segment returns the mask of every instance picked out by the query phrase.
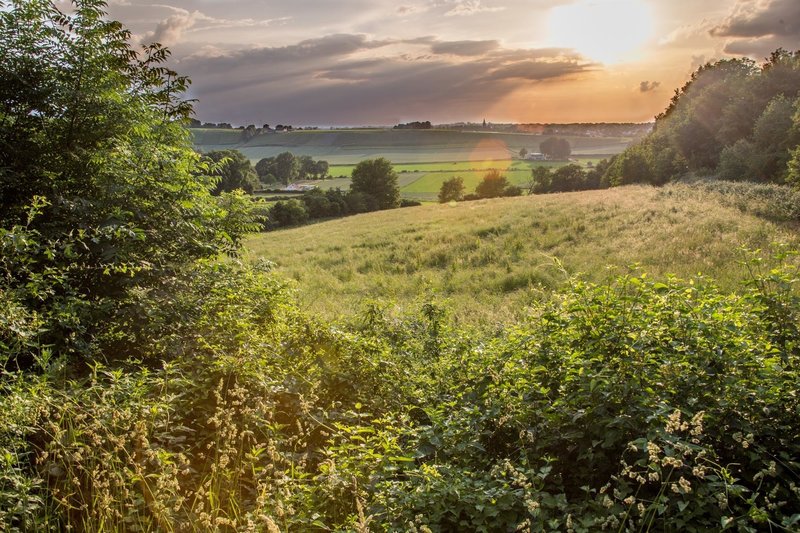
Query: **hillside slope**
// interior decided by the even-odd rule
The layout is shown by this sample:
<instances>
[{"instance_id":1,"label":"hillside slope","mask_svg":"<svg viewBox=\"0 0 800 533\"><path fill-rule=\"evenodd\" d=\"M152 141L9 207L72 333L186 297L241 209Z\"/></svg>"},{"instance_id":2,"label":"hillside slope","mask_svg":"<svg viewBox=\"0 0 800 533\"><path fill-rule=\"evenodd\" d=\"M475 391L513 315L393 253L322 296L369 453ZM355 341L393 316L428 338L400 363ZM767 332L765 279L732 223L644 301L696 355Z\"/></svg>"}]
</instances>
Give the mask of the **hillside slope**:
<instances>
[{"instance_id":1,"label":"hillside slope","mask_svg":"<svg viewBox=\"0 0 800 533\"><path fill-rule=\"evenodd\" d=\"M661 189L644 186L631 186L607 190L467 202L451 205L434 205L372 213L252 237L246 242L252 256L273 260L281 272L298 281L301 298L311 310L329 317L350 313L362 306L364 297L403 304L431 296L449 301L457 318L474 323L507 319L524 312L525 305L562 283L567 274L582 273L591 280L603 281L636 262L651 275L662 276L671 273L684 278L700 273L715 277L724 288L735 288L746 273L738 262L744 257L739 248L766 249L774 242L799 243L794 230L744 212L716 193L699 187L675 184ZM566 273L561 271L554 259L560 261Z\"/></svg>"}]
</instances>

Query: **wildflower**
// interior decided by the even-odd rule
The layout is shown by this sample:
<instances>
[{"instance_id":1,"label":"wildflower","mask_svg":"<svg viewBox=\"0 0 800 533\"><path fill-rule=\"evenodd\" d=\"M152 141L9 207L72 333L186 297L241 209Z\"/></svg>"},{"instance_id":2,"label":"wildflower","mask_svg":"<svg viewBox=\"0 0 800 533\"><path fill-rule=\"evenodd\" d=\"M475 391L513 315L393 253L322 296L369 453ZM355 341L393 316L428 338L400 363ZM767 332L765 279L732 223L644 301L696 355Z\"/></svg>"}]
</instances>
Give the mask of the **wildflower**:
<instances>
[{"instance_id":1,"label":"wildflower","mask_svg":"<svg viewBox=\"0 0 800 533\"><path fill-rule=\"evenodd\" d=\"M676 409L673 413L668 416L667 424L665 429L667 433L674 433L681 429L681 411Z\"/></svg>"},{"instance_id":2,"label":"wildflower","mask_svg":"<svg viewBox=\"0 0 800 533\"><path fill-rule=\"evenodd\" d=\"M703 421L705 413L704 411L700 411L692 417L690 424L691 428L690 434L696 437L702 435L703 429Z\"/></svg>"},{"instance_id":3,"label":"wildflower","mask_svg":"<svg viewBox=\"0 0 800 533\"><path fill-rule=\"evenodd\" d=\"M280 533L280 530L276 523L272 520L272 518L267 516L266 518L265 516L266 529L267 533Z\"/></svg>"},{"instance_id":4,"label":"wildflower","mask_svg":"<svg viewBox=\"0 0 800 533\"><path fill-rule=\"evenodd\" d=\"M526 503L527 508L529 512L533 514L537 512L540 508L540 504L538 501L532 500L527 500Z\"/></svg>"},{"instance_id":5,"label":"wildflower","mask_svg":"<svg viewBox=\"0 0 800 533\"><path fill-rule=\"evenodd\" d=\"M636 500L634 496L631 495L624 499L623 502L624 504L629 506L633 504Z\"/></svg>"},{"instance_id":6,"label":"wildflower","mask_svg":"<svg viewBox=\"0 0 800 533\"><path fill-rule=\"evenodd\" d=\"M652 462L658 462L658 455L661 451L660 447L656 444L652 442L647 442L647 449L649 456L649 460Z\"/></svg>"},{"instance_id":7,"label":"wildflower","mask_svg":"<svg viewBox=\"0 0 800 533\"><path fill-rule=\"evenodd\" d=\"M683 491L686 493L690 493L692 489L691 490L691 486L690 482L683 477L681 477L678 483Z\"/></svg>"}]
</instances>

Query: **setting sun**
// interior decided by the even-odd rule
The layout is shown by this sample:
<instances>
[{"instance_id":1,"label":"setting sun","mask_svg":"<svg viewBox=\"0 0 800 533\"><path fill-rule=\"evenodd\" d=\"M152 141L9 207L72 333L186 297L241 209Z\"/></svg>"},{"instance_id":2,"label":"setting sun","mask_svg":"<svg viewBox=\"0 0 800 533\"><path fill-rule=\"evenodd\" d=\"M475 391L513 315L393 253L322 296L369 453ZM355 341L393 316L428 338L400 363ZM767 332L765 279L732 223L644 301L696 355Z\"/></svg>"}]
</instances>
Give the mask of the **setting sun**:
<instances>
[{"instance_id":1,"label":"setting sun","mask_svg":"<svg viewBox=\"0 0 800 533\"><path fill-rule=\"evenodd\" d=\"M589 0L582 0L576 3L555 7L551 12L549 22L550 42L555 45L571 48L592 59L606 64L621 62L634 54L651 38L653 31L653 16L650 6L640 0L613 0L609 1Z\"/></svg>"}]
</instances>

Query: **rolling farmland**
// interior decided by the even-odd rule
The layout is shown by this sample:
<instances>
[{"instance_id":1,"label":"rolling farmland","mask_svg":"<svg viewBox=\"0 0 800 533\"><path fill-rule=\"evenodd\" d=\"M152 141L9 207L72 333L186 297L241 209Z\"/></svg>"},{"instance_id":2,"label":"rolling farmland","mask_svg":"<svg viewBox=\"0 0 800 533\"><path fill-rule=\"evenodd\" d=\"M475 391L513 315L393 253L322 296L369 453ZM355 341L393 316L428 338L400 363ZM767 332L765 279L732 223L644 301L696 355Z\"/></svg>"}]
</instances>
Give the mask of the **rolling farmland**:
<instances>
[{"instance_id":1,"label":"rolling farmland","mask_svg":"<svg viewBox=\"0 0 800 533\"><path fill-rule=\"evenodd\" d=\"M263 157L271 157L285 151L326 160L333 165L351 165L365 159L384 157L397 164L410 164L429 163L434 164L500 160L509 160L523 148L532 151L538 151L539 143L549 136L522 134L441 130L403 130L381 129L349 130L310 130L263 134L248 139L244 138L242 130L196 128L191 130L195 146L201 151L228 149L239 149L254 163ZM568 138L576 156L601 156L619 153L632 141L628 137L583 137L573 136Z\"/></svg>"}]
</instances>

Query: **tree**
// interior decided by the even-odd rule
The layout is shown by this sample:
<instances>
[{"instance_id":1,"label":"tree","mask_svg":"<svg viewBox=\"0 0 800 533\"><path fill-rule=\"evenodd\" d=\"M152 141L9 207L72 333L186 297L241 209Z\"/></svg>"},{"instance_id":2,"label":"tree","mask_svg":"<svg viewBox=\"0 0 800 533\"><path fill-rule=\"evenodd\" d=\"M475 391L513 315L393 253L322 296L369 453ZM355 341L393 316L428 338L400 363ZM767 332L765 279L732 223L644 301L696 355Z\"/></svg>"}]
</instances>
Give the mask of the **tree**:
<instances>
[{"instance_id":1,"label":"tree","mask_svg":"<svg viewBox=\"0 0 800 533\"><path fill-rule=\"evenodd\" d=\"M314 173L318 179L325 179L328 173L329 169L329 165L328 161L322 160L317 161Z\"/></svg>"},{"instance_id":2,"label":"tree","mask_svg":"<svg viewBox=\"0 0 800 533\"><path fill-rule=\"evenodd\" d=\"M269 226L274 228L279 227L298 225L302 224L308 221L309 215L303 202L294 199L290 199L285 201L277 201L269 212Z\"/></svg>"},{"instance_id":3,"label":"tree","mask_svg":"<svg viewBox=\"0 0 800 533\"><path fill-rule=\"evenodd\" d=\"M266 157L268 158L263 158L257 162L254 168L259 178L263 181L265 176L272 175L274 178L276 170L275 159L274 157Z\"/></svg>"},{"instance_id":4,"label":"tree","mask_svg":"<svg viewBox=\"0 0 800 533\"><path fill-rule=\"evenodd\" d=\"M370 196L375 199L378 209L391 209L399 206L400 198L397 175L392 166L391 162L384 158L360 161L352 171L351 190Z\"/></svg>"},{"instance_id":5,"label":"tree","mask_svg":"<svg viewBox=\"0 0 800 533\"><path fill-rule=\"evenodd\" d=\"M123 311L126 293L170 279L190 261L235 250L249 223L236 215L247 202L234 194L218 199L209 194L215 180L204 172L199 155L193 151L186 127L192 105L181 97L189 81L163 66L170 53L157 44L135 51L129 45L131 34L117 22L106 20L101 1L76 1L74 12L63 14L48 0L31 0L6 4L0 12L0 258L0 295L41 322L36 340L55 354L89 354L98 346L93 332L108 330L108 324Z\"/></svg>"},{"instance_id":6,"label":"tree","mask_svg":"<svg viewBox=\"0 0 800 533\"><path fill-rule=\"evenodd\" d=\"M483 179L476 188L476 194L483 198L494 198L503 196L505 190L509 185L507 178L499 173L497 170L492 170L485 175Z\"/></svg>"},{"instance_id":7,"label":"tree","mask_svg":"<svg viewBox=\"0 0 800 533\"><path fill-rule=\"evenodd\" d=\"M536 166L531 169L531 180L528 185L529 194L541 194L551 192L552 176L551 168L546 166Z\"/></svg>"},{"instance_id":8,"label":"tree","mask_svg":"<svg viewBox=\"0 0 800 533\"><path fill-rule=\"evenodd\" d=\"M550 158L560 160L567 159L571 153L571 145L567 139L555 137L551 137L540 143L540 152Z\"/></svg>"},{"instance_id":9,"label":"tree","mask_svg":"<svg viewBox=\"0 0 800 533\"><path fill-rule=\"evenodd\" d=\"M316 164L310 156L306 155L302 155L296 158L299 164L298 173L298 178L302 180L308 179L312 176L316 174Z\"/></svg>"},{"instance_id":10,"label":"tree","mask_svg":"<svg viewBox=\"0 0 800 533\"><path fill-rule=\"evenodd\" d=\"M219 180L212 192L215 196L225 192L229 192L240 189L251 195L259 183L258 177L249 160L239 150L223 150L210 152L205 156L215 163L213 167L213 175L218 176Z\"/></svg>"},{"instance_id":11,"label":"tree","mask_svg":"<svg viewBox=\"0 0 800 533\"><path fill-rule=\"evenodd\" d=\"M586 187L586 174L580 165L574 164L570 164L558 168L553 173L552 181L554 188L554 192L566 192L584 190Z\"/></svg>"},{"instance_id":12,"label":"tree","mask_svg":"<svg viewBox=\"0 0 800 533\"><path fill-rule=\"evenodd\" d=\"M521 148L519 152L519 155L521 159L525 159L528 153L528 150L525 148Z\"/></svg>"},{"instance_id":13,"label":"tree","mask_svg":"<svg viewBox=\"0 0 800 533\"><path fill-rule=\"evenodd\" d=\"M462 177L458 176L445 180L442 184L438 196L439 203L446 203L452 201L460 201L463 197L465 189Z\"/></svg>"},{"instance_id":14,"label":"tree","mask_svg":"<svg viewBox=\"0 0 800 533\"><path fill-rule=\"evenodd\" d=\"M284 152L275 157L274 166L275 171L274 175L282 182L287 185L293 181L298 180L300 168L300 163L291 152Z\"/></svg>"}]
</instances>

